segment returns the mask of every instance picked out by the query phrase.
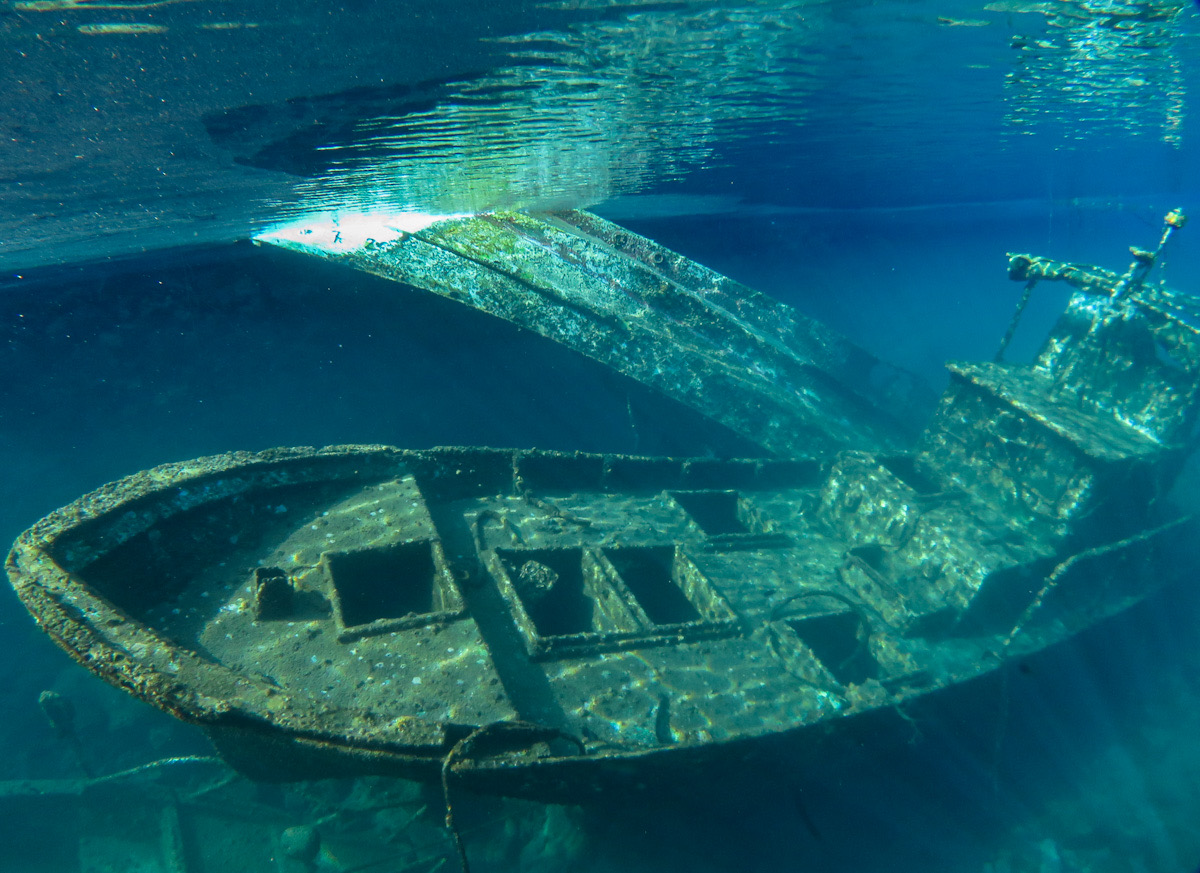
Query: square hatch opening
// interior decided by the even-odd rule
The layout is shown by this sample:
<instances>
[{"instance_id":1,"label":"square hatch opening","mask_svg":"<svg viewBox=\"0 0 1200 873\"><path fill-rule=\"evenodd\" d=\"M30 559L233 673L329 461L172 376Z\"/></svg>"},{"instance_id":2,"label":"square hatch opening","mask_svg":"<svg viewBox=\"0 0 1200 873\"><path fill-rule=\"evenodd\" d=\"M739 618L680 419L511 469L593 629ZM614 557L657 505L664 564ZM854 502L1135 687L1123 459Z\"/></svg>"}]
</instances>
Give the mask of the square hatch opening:
<instances>
[{"instance_id":1,"label":"square hatch opening","mask_svg":"<svg viewBox=\"0 0 1200 873\"><path fill-rule=\"evenodd\" d=\"M735 490L691 490L687 491L667 491L668 495L702 531L709 546L724 550L786 546L790 543L787 535L776 530L774 524L763 516L752 503Z\"/></svg>"},{"instance_id":2,"label":"square hatch opening","mask_svg":"<svg viewBox=\"0 0 1200 873\"><path fill-rule=\"evenodd\" d=\"M606 548L602 550L603 561L611 568L614 586L624 592L634 605L640 622L648 622L652 632L662 632L666 630L682 639L715 634L719 635L736 630L736 614L725 598L685 551L672 544Z\"/></svg>"},{"instance_id":3,"label":"square hatch opening","mask_svg":"<svg viewBox=\"0 0 1200 873\"><path fill-rule=\"evenodd\" d=\"M537 635L543 637L578 634L598 630L603 624L598 618L595 597L584 588L583 551L579 548L553 549L498 550L498 554L519 601L532 622Z\"/></svg>"},{"instance_id":4,"label":"square hatch opening","mask_svg":"<svg viewBox=\"0 0 1200 873\"><path fill-rule=\"evenodd\" d=\"M704 617L685 592L685 580L680 578L673 546L658 547L634 547L615 549L605 549L604 553L631 594L651 622L657 625L677 624L701 621Z\"/></svg>"},{"instance_id":5,"label":"square hatch opening","mask_svg":"<svg viewBox=\"0 0 1200 873\"><path fill-rule=\"evenodd\" d=\"M712 491L670 491L670 496L695 522L706 535L713 536L754 533L741 510L739 494L735 491Z\"/></svg>"},{"instance_id":6,"label":"square hatch opening","mask_svg":"<svg viewBox=\"0 0 1200 873\"><path fill-rule=\"evenodd\" d=\"M453 616L462 611L462 601L450 578L438 544L430 539L367 549L324 553L322 557L333 589L333 600L337 621L343 632L339 637L344 640L399 629Z\"/></svg>"},{"instance_id":7,"label":"square hatch opening","mask_svg":"<svg viewBox=\"0 0 1200 873\"><path fill-rule=\"evenodd\" d=\"M857 685L879 676L879 667L867 644L867 630L860 615L852 610L839 610L826 613L787 619L786 623L836 680L843 685Z\"/></svg>"}]
</instances>

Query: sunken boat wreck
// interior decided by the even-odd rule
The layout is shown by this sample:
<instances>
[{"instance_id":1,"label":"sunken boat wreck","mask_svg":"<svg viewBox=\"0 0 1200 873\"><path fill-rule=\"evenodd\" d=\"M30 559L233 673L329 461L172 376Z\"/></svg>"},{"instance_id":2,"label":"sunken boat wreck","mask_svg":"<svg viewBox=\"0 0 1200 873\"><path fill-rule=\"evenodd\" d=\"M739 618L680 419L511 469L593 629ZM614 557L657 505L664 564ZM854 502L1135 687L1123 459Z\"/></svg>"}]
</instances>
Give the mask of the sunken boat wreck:
<instances>
[{"instance_id":1,"label":"sunken boat wreck","mask_svg":"<svg viewBox=\"0 0 1200 873\"><path fill-rule=\"evenodd\" d=\"M1010 255L1010 275L1030 292L1043 279L1071 285L1069 303L1033 363L951 363L949 386L927 422L913 434L900 419L911 385L898 373L816 324L646 240L584 214L462 218L348 248L277 239L274 244L408 282L533 326L686 403L763 446L762 458L720 460L458 447L415 450L362 445L241 452L155 467L104 487L41 520L19 537L7 560L7 576L41 628L90 672L207 731L220 754L245 775L271 781L373 773L436 781L484 792L557 801L714 759L773 737L828 733L863 716L973 680L1127 610L1182 572L1171 552L1197 534L1195 520L1173 508L1166 495L1188 456L1200 393L1200 300L1147 279L1157 256L1184 216L1172 211L1157 250L1138 251L1124 274L1025 255Z\"/></svg>"}]
</instances>

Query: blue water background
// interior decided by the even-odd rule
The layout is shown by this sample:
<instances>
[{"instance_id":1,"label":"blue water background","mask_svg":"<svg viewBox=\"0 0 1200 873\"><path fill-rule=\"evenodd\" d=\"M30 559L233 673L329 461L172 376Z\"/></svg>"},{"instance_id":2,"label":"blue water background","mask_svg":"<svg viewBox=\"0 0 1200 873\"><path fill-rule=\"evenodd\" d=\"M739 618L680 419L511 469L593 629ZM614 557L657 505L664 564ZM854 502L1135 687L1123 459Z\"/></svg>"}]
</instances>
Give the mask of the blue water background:
<instances>
[{"instance_id":1,"label":"blue water background","mask_svg":"<svg viewBox=\"0 0 1200 873\"><path fill-rule=\"evenodd\" d=\"M0 540L8 541L38 517L101 483L159 463L237 449L337 443L468 444L687 454L725 450L698 437L618 377L506 327L414 293L307 268L249 247L243 240L270 220L272 198L290 186L351 186L366 164L266 185L250 206L181 181L175 195L207 197L201 231L189 233L185 214L164 206L165 235L98 186L33 227L11 180L4 199L13 233L0 286L3 375L0 394ZM616 183L595 205L598 212L830 324L874 352L940 386L944 359L990 359L1020 293L1005 275L1005 252L1025 251L1123 269L1128 245L1153 246L1165 211L1179 205L1200 215L1197 97L1185 87L1171 132L1150 121L1154 105L1116 103L1092 118L1049 91L1022 132L1005 119L1013 33L1029 27L991 15L989 27L938 25L937 15L967 20L986 15L981 4L886 4L876 20L869 4L847 4L849 23L832 11L821 83L734 124L727 116L698 152L652 153L646 173ZM585 856L572 855L567 825L559 847L523 869L631 870L1168 871L1194 869L1200 856L1200 595L1177 587L1016 675L1004 698L968 699L957 714L917 712L911 741L832 771L714 774L708 793L651 808L606 808L581 814L595 842ZM76 776L73 761L36 708L37 693L50 687L75 699L84 741L100 769L110 771L170 754L206 753L200 734L113 691L68 662L5 593L0 613L0 779ZM68 863L48 848L53 821L5 830L11 869L39 871ZM1182 231L1160 268L1171 285L1200 292L1200 225ZM1060 289L1040 287L1011 355L1029 357L1065 298ZM1171 49L1185 86L1197 82L1199 15L1181 4ZM99 213L125 216L120 234L82 219L92 195ZM1188 470L1177 498L1194 505L1198 476ZM21 163L14 178L54 188ZM517 862L492 860L479 869L517 869ZM943 41L960 31L972 35L968 45ZM805 124L787 123L803 108Z\"/></svg>"}]
</instances>

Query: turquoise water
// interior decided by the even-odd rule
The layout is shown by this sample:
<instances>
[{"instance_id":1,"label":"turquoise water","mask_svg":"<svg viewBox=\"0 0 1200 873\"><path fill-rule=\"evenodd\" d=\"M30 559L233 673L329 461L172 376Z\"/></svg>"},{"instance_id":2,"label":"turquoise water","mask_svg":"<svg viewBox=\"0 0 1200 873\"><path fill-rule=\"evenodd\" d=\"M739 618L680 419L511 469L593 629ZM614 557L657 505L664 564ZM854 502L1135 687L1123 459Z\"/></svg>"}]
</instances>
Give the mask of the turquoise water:
<instances>
[{"instance_id":1,"label":"turquoise water","mask_svg":"<svg viewBox=\"0 0 1200 873\"><path fill-rule=\"evenodd\" d=\"M3 136L0 140L0 464L0 536L6 543L43 514L108 481L155 464L237 449L337 443L476 444L690 455L738 451L598 366L429 295L282 259L246 241L269 225L317 213L450 211L584 206L816 317L940 389L945 359L991 359L1021 290L1005 277L1007 250L1124 269L1128 245L1153 246L1168 208L1200 211L1196 83L1200 81L1200 9L1180 2L649 2L241 4L52 2L0 7ZM701 774L670 796L580 809L466 799L461 810L473 870L1191 872L1200 862L1200 654L1197 592L1178 586L949 707L916 707L910 734L833 765L792 758ZM0 871L281 869L261 834L317 822L328 844L315 869L455 870L436 791L370 779L277 787L234 783L219 790L232 817L201 808L220 767L186 762L136 774L80 798L0 798ZM84 764L98 775L210 751L200 733L107 687L60 654L7 593L0 602L0 781L81 777L80 755L45 720L37 695L51 689L73 702ZM1173 287L1200 290L1200 229L1181 231L1159 269ZM1028 358L1064 301L1060 291L1040 285L1011 354ZM183 860L171 861L157 834L164 789L186 798ZM113 848L128 830L151 848L137 861ZM1188 469L1176 497L1191 506L1198 476Z\"/></svg>"}]
</instances>

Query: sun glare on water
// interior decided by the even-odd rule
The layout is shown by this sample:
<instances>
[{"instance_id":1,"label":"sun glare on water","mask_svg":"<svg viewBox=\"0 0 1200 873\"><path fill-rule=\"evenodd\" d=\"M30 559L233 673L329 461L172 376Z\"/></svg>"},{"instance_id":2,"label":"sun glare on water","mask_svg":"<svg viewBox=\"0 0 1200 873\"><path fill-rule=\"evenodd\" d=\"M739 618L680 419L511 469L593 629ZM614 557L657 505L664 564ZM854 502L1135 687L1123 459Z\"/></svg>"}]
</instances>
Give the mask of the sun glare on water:
<instances>
[{"instance_id":1,"label":"sun glare on water","mask_svg":"<svg viewBox=\"0 0 1200 873\"><path fill-rule=\"evenodd\" d=\"M270 226L254 236L254 241L294 248L298 247L326 252L339 253L355 251L371 243L384 243L393 241L407 234L416 233L440 221L463 216L455 215L439 215L417 212L323 212Z\"/></svg>"}]
</instances>

